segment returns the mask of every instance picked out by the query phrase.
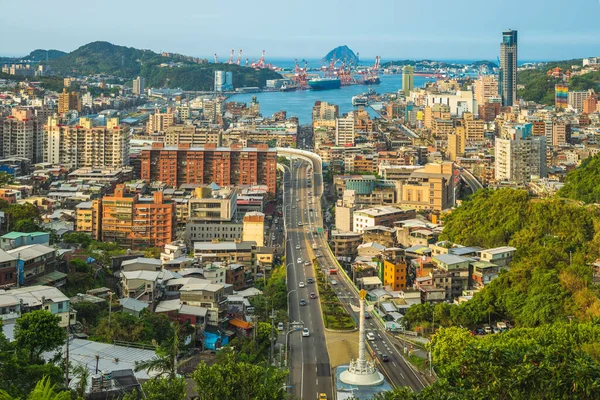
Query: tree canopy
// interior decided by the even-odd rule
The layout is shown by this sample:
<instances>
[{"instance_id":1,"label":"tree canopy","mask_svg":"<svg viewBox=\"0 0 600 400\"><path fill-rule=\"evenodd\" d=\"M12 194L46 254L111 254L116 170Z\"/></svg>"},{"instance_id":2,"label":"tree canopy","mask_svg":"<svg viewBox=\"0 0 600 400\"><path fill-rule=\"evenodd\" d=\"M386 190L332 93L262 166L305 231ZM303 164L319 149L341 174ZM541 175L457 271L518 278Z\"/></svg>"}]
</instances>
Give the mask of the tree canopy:
<instances>
[{"instance_id":1,"label":"tree canopy","mask_svg":"<svg viewBox=\"0 0 600 400\"><path fill-rule=\"evenodd\" d=\"M558 195L564 197L589 203L600 203L600 181L598 178L600 175L600 153L594 156L586 158L577 169L569 172L565 180L565 185L559 190Z\"/></svg>"},{"instance_id":2,"label":"tree canopy","mask_svg":"<svg viewBox=\"0 0 600 400\"><path fill-rule=\"evenodd\" d=\"M54 350L65 343L65 330L59 326L60 318L45 310L36 310L25 314L17 319L15 327L15 343L22 349L26 350L29 355L30 362L34 362L40 359L42 352Z\"/></svg>"}]
</instances>

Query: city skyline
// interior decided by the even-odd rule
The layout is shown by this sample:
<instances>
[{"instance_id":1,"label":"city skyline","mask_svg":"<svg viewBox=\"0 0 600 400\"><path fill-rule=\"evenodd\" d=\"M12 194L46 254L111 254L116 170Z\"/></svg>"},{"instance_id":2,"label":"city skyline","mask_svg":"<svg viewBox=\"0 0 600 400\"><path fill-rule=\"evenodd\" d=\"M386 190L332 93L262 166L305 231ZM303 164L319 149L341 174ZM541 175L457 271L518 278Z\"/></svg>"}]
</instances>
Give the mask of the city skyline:
<instances>
[{"instance_id":1,"label":"city skyline","mask_svg":"<svg viewBox=\"0 0 600 400\"><path fill-rule=\"evenodd\" d=\"M400 6L389 0L381 2L380 12L370 10L368 20L363 20L365 4L352 1L344 7L307 0L302 8L269 0L262 2L261 6L234 1L231 7L237 11L233 14L215 4L206 4L198 11L194 3L184 1L179 7L190 11L166 20L158 2L148 1L143 8L110 0L100 9L94 10L93 17L71 18L68 24L53 24L47 26L44 22L64 18L62 10L79 8L79 3L67 0L58 7L42 4L28 11L28 24L23 24L17 19L6 19L0 28L0 36L19 38L5 42L0 50L3 56L23 56L35 49L56 49L69 52L89 42L105 40L118 45L211 58L215 51L221 58L227 57L231 49L243 49L245 57L257 59L265 49L268 58L319 58L338 45L346 44L366 60L378 55L388 60L408 58L413 59L478 59L497 60L499 43L498 32L509 29L520 30L520 58L524 60L557 60L595 56L600 42L600 29L594 22L600 10L600 4L591 0L577 8L559 7L558 2L534 0L526 3L510 0L491 11L490 6L473 0L462 1L461 7L449 8L439 0L432 0L426 9L416 2ZM0 6L10 15L20 12L18 3L0 1ZM432 17L431 10L439 10L443 18ZM435 21L435 31L427 28L428 21ZM137 16L125 20L117 15ZM588 7L590 12L582 13L580 7ZM160 19L161 25L150 23ZM547 29L548 25L561 29Z\"/></svg>"}]
</instances>

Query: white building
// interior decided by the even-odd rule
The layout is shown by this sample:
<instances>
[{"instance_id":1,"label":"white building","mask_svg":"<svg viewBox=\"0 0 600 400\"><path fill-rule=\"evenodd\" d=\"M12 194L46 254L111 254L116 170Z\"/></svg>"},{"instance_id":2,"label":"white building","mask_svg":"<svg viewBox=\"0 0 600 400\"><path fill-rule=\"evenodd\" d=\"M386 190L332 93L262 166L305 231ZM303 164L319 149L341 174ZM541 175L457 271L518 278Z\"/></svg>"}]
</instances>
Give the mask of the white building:
<instances>
[{"instance_id":1,"label":"white building","mask_svg":"<svg viewBox=\"0 0 600 400\"><path fill-rule=\"evenodd\" d=\"M522 183L526 183L530 181L532 176L544 177L547 175L546 166L546 137L533 137L531 134L532 128L532 124L507 124L503 124L503 136L495 140L495 179L498 181L504 181Z\"/></svg>"},{"instance_id":2,"label":"white building","mask_svg":"<svg viewBox=\"0 0 600 400\"><path fill-rule=\"evenodd\" d=\"M214 90L217 92L229 91L233 90L232 76L232 72L222 71L215 71L214 80Z\"/></svg>"},{"instance_id":3,"label":"white building","mask_svg":"<svg viewBox=\"0 0 600 400\"><path fill-rule=\"evenodd\" d=\"M354 113L350 113L342 117L336 118L336 146L347 146L349 145L354 146L355 131L354 126Z\"/></svg>"},{"instance_id":4,"label":"white building","mask_svg":"<svg viewBox=\"0 0 600 400\"><path fill-rule=\"evenodd\" d=\"M133 93L137 95L141 95L145 93L145 78L138 76L137 78L133 80Z\"/></svg>"},{"instance_id":5,"label":"white building","mask_svg":"<svg viewBox=\"0 0 600 400\"><path fill-rule=\"evenodd\" d=\"M456 94L435 94L431 93L426 96L425 101L425 106L433 107L434 104L444 104L449 107L451 116L456 117L462 117L464 112L472 113L477 116L478 114L478 108L472 91L457 91ZM417 96L417 92L411 92L411 100L414 101L413 96Z\"/></svg>"}]
</instances>

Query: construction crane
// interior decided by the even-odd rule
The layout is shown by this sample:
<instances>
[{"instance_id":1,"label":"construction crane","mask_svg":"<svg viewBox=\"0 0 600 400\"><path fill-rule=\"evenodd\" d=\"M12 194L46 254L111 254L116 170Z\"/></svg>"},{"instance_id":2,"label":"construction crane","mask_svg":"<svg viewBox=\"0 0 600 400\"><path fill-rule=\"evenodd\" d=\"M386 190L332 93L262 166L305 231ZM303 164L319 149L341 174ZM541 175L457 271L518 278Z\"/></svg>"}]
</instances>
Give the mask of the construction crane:
<instances>
[{"instance_id":1,"label":"construction crane","mask_svg":"<svg viewBox=\"0 0 600 400\"><path fill-rule=\"evenodd\" d=\"M245 61L245 66L248 67L249 65L249 60L247 57Z\"/></svg>"},{"instance_id":2,"label":"construction crane","mask_svg":"<svg viewBox=\"0 0 600 400\"><path fill-rule=\"evenodd\" d=\"M298 63L298 59L295 59L295 66L294 75L292 79L297 86L301 89L305 89L307 87L308 81L308 76L307 72L308 68L308 64L305 60L305 64L304 68L301 68Z\"/></svg>"},{"instance_id":3,"label":"construction crane","mask_svg":"<svg viewBox=\"0 0 600 400\"><path fill-rule=\"evenodd\" d=\"M218 57L216 53L214 53L214 59L216 64L220 63L219 62Z\"/></svg>"},{"instance_id":4,"label":"construction crane","mask_svg":"<svg viewBox=\"0 0 600 400\"><path fill-rule=\"evenodd\" d=\"M241 61L242 55L242 48L241 50L240 48L239 53L237 60L236 59L235 64L239 66Z\"/></svg>"},{"instance_id":5,"label":"construction crane","mask_svg":"<svg viewBox=\"0 0 600 400\"><path fill-rule=\"evenodd\" d=\"M234 63L233 59L235 51L232 49L230 54L230 58L228 59L227 64L232 64Z\"/></svg>"}]
</instances>

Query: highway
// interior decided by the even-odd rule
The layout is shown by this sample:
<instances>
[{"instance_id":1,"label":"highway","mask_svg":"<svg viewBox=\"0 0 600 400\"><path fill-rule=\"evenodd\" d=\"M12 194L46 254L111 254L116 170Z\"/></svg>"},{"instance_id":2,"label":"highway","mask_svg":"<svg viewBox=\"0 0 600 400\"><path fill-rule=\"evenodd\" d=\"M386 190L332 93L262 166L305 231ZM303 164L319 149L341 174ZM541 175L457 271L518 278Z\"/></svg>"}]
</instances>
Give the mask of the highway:
<instances>
[{"instance_id":1,"label":"highway","mask_svg":"<svg viewBox=\"0 0 600 400\"><path fill-rule=\"evenodd\" d=\"M302 326L310 330L310 337L303 337L301 331L290 327L280 334L288 336L290 353L288 357L290 371L289 390L296 399L317 399L319 393L326 393L329 399L333 399L331 370L324 333L324 329L319 300L309 298L312 292L317 292L316 283L310 284L306 282L308 277L314 278L311 260L311 252L308 235L308 210L310 206L307 193L313 189L307 187L306 171L309 164L296 162L300 167L285 168L283 201L286 235L286 260L288 291L289 322L303 322ZM308 305L300 306L300 299L305 299ZM280 336L279 342L284 344L285 338ZM305 287L299 287L299 282L304 282ZM303 262L297 263L299 257Z\"/></svg>"},{"instance_id":2,"label":"highway","mask_svg":"<svg viewBox=\"0 0 600 400\"><path fill-rule=\"evenodd\" d=\"M471 172L464 168L463 168L459 170L461 179L470 187L473 193L474 193L478 190L483 188L483 186L474 176Z\"/></svg>"},{"instance_id":3,"label":"highway","mask_svg":"<svg viewBox=\"0 0 600 400\"><path fill-rule=\"evenodd\" d=\"M369 342L369 350L375 353L379 369L393 386L407 386L415 391L419 391L425 386L423 380L403 358L399 349L394 344L396 340L388 335L383 325L379 319L374 317L366 320L366 331L374 333L376 340ZM358 305L358 294L356 289L344 274L329 276L330 280L335 280L337 284L333 286L339 298L356 322L359 316ZM323 233L313 235L312 239L316 244L322 256L317 259L326 274L329 266L341 268L328 246L327 241ZM322 226L322 219L320 205L320 201L314 200L319 206L313 207L314 213L308 215L310 224L317 228ZM389 362L380 362L379 353L388 354ZM322 187L319 183L322 179L321 174L314 176L315 186ZM320 196L322 193L314 193Z\"/></svg>"}]
</instances>

